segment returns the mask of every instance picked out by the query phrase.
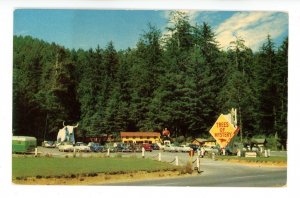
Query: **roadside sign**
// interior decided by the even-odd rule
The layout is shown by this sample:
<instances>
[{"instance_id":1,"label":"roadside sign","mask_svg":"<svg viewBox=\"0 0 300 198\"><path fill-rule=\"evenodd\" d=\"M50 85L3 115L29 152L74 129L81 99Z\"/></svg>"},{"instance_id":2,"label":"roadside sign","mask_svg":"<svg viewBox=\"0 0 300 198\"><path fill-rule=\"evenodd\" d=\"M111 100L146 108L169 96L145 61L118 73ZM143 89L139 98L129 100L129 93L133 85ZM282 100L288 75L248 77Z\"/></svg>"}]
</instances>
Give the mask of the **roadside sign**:
<instances>
[{"instance_id":1,"label":"roadside sign","mask_svg":"<svg viewBox=\"0 0 300 198\"><path fill-rule=\"evenodd\" d=\"M234 136L238 133L239 129L239 127L235 128L232 123L229 122L225 115L221 114L210 130L210 134L214 137L217 142L221 147L221 148L225 148Z\"/></svg>"}]
</instances>

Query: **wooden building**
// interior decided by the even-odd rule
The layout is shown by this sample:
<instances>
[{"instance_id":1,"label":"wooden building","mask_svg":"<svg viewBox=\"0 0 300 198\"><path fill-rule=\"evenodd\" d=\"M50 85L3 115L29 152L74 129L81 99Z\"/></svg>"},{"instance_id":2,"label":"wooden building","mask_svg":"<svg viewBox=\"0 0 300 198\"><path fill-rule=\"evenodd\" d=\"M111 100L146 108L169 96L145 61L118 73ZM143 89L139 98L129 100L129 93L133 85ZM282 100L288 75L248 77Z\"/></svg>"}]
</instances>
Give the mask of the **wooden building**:
<instances>
[{"instance_id":1,"label":"wooden building","mask_svg":"<svg viewBox=\"0 0 300 198\"><path fill-rule=\"evenodd\" d=\"M205 139L201 138L197 138L193 140L192 143L193 144L200 146L205 146L209 147L216 146L216 140Z\"/></svg>"},{"instance_id":2,"label":"wooden building","mask_svg":"<svg viewBox=\"0 0 300 198\"><path fill-rule=\"evenodd\" d=\"M143 143L157 143L161 142L161 137L160 139L161 134L158 132L122 132L120 133L121 141L124 143L138 143L136 144Z\"/></svg>"},{"instance_id":3,"label":"wooden building","mask_svg":"<svg viewBox=\"0 0 300 198\"><path fill-rule=\"evenodd\" d=\"M97 136L80 137L78 137L77 136L76 141L83 142L87 142L85 143L91 142L95 142L103 144L105 143L114 142L116 141L116 137L114 135L110 134L101 134Z\"/></svg>"}]
</instances>

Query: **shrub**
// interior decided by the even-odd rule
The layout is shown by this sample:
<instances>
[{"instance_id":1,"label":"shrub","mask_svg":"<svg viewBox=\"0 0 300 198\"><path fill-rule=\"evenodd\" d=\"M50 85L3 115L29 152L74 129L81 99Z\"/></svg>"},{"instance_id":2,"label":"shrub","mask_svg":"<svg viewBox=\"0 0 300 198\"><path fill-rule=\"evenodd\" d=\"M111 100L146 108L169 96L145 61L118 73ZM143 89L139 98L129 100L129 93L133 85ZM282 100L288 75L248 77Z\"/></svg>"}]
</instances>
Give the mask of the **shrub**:
<instances>
[{"instance_id":1,"label":"shrub","mask_svg":"<svg viewBox=\"0 0 300 198\"><path fill-rule=\"evenodd\" d=\"M192 174L193 172L193 166L191 162L187 162L187 163L183 168L181 171L181 174L187 174L185 173Z\"/></svg>"},{"instance_id":2,"label":"shrub","mask_svg":"<svg viewBox=\"0 0 300 198\"><path fill-rule=\"evenodd\" d=\"M193 164L188 162L185 167L187 173L192 174L193 172Z\"/></svg>"}]
</instances>

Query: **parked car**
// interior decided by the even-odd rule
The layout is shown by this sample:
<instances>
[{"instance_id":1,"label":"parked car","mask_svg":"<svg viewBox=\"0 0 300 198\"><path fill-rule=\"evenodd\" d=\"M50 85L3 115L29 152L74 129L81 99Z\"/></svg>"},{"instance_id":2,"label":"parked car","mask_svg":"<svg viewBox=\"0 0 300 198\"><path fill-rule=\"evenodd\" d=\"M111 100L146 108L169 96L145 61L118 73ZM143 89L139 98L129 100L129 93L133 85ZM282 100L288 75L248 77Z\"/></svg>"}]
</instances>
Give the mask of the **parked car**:
<instances>
[{"instance_id":1,"label":"parked car","mask_svg":"<svg viewBox=\"0 0 300 198\"><path fill-rule=\"evenodd\" d=\"M72 143L68 142L61 142L58 146L58 150L61 151L65 152L69 152L74 150L74 147Z\"/></svg>"},{"instance_id":2,"label":"parked car","mask_svg":"<svg viewBox=\"0 0 300 198\"><path fill-rule=\"evenodd\" d=\"M55 148L56 146L55 142L53 141L43 141L42 143L42 147L49 148Z\"/></svg>"},{"instance_id":3,"label":"parked car","mask_svg":"<svg viewBox=\"0 0 300 198\"><path fill-rule=\"evenodd\" d=\"M89 142L87 146L90 147L90 151L95 152L102 152L103 148L99 143L91 142Z\"/></svg>"},{"instance_id":4,"label":"parked car","mask_svg":"<svg viewBox=\"0 0 300 198\"><path fill-rule=\"evenodd\" d=\"M204 151L204 155L208 155L206 154L211 153L220 154L221 153L221 149L219 147L213 146L209 147L205 146L207 147L202 147L202 148Z\"/></svg>"},{"instance_id":5,"label":"parked car","mask_svg":"<svg viewBox=\"0 0 300 198\"><path fill-rule=\"evenodd\" d=\"M193 149L194 151L198 151L196 150L200 147L198 145L194 144L189 144L189 147Z\"/></svg>"},{"instance_id":6,"label":"parked car","mask_svg":"<svg viewBox=\"0 0 300 198\"><path fill-rule=\"evenodd\" d=\"M152 150L151 144L147 143L145 143L144 142L143 147L145 150L145 151L149 151L152 152L153 148Z\"/></svg>"},{"instance_id":7,"label":"parked car","mask_svg":"<svg viewBox=\"0 0 300 198\"><path fill-rule=\"evenodd\" d=\"M159 150L160 149L159 145L155 143L156 144L151 144L151 148L154 150Z\"/></svg>"},{"instance_id":8,"label":"parked car","mask_svg":"<svg viewBox=\"0 0 300 198\"><path fill-rule=\"evenodd\" d=\"M135 144L133 148L133 151L136 152L142 152L142 150L143 146L140 144Z\"/></svg>"},{"instance_id":9,"label":"parked car","mask_svg":"<svg viewBox=\"0 0 300 198\"><path fill-rule=\"evenodd\" d=\"M122 148L121 152L133 152L133 148L129 145L123 145Z\"/></svg>"},{"instance_id":10,"label":"parked car","mask_svg":"<svg viewBox=\"0 0 300 198\"><path fill-rule=\"evenodd\" d=\"M164 151L175 152L176 152L176 148L172 145L165 145L164 147Z\"/></svg>"},{"instance_id":11,"label":"parked car","mask_svg":"<svg viewBox=\"0 0 300 198\"><path fill-rule=\"evenodd\" d=\"M194 150L190 147L185 145L181 145L181 147L180 145L178 149L180 149L177 151L182 152L188 152L192 150Z\"/></svg>"},{"instance_id":12,"label":"parked car","mask_svg":"<svg viewBox=\"0 0 300 198\"><path fill-rule=\"evenodd\" d=\"M75 145L75 150L78 152L90 152L91 151L89 146L86 146L88 145L82 142L77 142Z\"/></svg>"},{"instance_id":13,"label":"parked car","mask_svg":"<svg viewBox=\"0 0 300 198\"><path fill-rule=\"evenodd\" d=\"M116 145L115 150L117 152L123 152L124 146L125 145L120 143Z\"/></svg>"},{"instance_id":14,"label":"parked car","mask_svg":"<svg viewBox=\"0 0 300 198\"><path fill-rule=\"evenodd\" d=\"M106 151L105 152L109 149L110 152L117 152L116 148L112 146L108 145L105 145L104 147L104 151L102 152Z\"/></svg>"}]
</instances>

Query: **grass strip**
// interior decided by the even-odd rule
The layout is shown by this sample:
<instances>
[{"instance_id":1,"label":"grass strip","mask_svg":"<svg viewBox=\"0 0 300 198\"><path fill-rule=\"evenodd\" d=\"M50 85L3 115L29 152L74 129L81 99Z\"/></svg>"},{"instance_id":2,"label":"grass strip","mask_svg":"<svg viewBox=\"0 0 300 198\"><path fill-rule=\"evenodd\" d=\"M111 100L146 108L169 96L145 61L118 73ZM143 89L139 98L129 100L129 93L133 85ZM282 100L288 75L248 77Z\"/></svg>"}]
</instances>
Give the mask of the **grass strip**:
<instances>
[{"instance_id":1,"label":"grass strip","mask_svg":"<svg viewBox=\"0 0 300 198\"><path fill-rule=\"evenodd\" d=\"M69 175L80 174L103 173L122 173L126 172L147 171L174 170L176 167L170 164L164 162L160 162L148 159L132 158L47 158L41 157L37 158L31 157L12 157L12 174L13 178L20 177L34 177L39 176L43 177L52 176Z\"/></svg>"}]
</instances>

